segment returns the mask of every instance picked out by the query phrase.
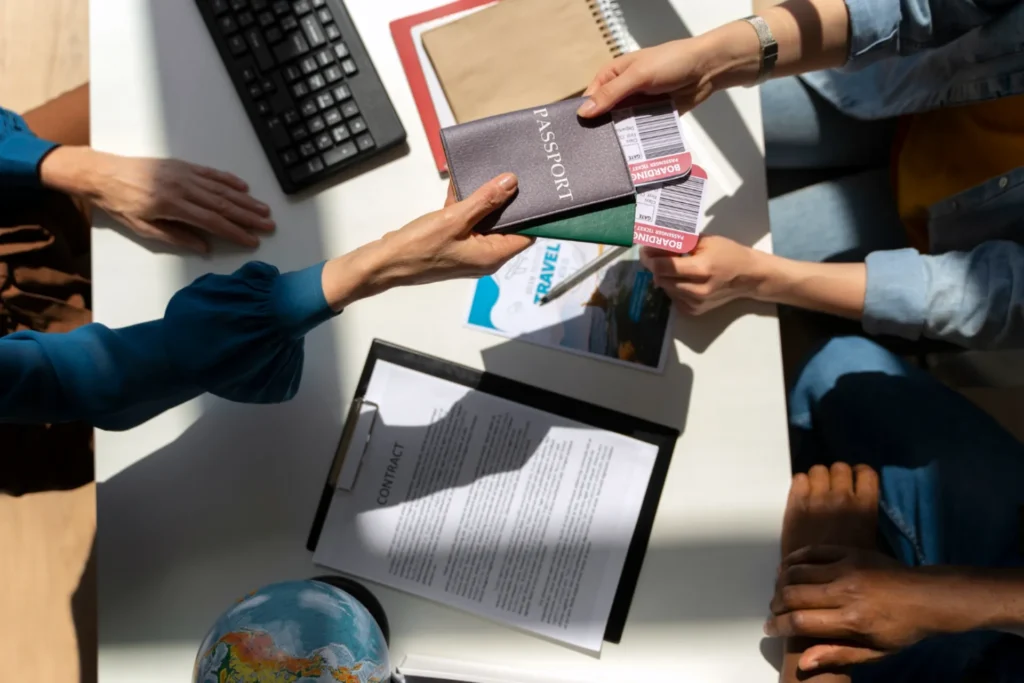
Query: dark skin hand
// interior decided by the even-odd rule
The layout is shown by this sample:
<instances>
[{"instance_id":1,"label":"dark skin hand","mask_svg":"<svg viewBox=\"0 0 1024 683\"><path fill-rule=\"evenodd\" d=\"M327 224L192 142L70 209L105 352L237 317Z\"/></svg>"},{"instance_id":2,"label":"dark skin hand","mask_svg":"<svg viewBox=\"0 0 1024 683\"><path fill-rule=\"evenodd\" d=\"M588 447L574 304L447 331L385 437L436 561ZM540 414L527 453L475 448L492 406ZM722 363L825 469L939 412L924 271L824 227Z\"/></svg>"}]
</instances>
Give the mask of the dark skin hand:
<instances>
[{"instance_id":1,"label":"dark skin hand","mask_svg":"<svg viewBox=\"0 0 1024 683\"><path fill-rule=\"evenodd\" d=\"M794 475L784 517L782 539L782 556L786 557L803 548L824 544L873 549L876 541L879 492L878 475L869 467L862 465L851 467L845 463L834 463L830 469L818 464L807 473ZM810 676L801 667L806 650L812 652L817 642L798 635L787 637L781 680L785 683L812 679L817 683L849 681L848 677L841 674L827 673ZM785 580L785 565L780 570L780 583Z\"/></svg>"}]
</instances>

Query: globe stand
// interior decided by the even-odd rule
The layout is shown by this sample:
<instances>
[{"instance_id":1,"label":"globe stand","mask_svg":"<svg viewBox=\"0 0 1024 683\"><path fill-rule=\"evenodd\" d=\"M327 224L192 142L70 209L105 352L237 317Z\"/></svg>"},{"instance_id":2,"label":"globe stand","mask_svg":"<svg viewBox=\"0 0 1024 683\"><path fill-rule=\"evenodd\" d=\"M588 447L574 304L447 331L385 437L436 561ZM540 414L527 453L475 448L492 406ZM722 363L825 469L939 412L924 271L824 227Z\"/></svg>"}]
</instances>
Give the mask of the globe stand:
<instances>
[{"instance_id":1,"label":"globe stand","mask_svg":"<svg viewBox=\"0 0 1024 683\"><path fill-rule=\"evenodd\" d=\"M346 592L363 605L374 619L381 630L386 644L390 645L390 633L389 624L382 605L372 593L361 584L351 579L335 575L323 575L312 579L332 586Z\"/></svg>"}]
</instances>

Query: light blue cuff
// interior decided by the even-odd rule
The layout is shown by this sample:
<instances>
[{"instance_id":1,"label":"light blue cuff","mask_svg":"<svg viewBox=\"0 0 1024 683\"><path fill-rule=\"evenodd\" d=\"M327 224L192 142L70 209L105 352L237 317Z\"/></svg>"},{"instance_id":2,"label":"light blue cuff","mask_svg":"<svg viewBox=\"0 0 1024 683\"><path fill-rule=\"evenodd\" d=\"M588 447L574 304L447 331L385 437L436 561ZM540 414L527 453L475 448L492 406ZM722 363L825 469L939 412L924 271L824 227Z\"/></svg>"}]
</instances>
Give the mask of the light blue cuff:
<instances>
[{"instance_id":1,"label":"light blue cuff","mask_svg":"<svg viewBox=\"0 0 1024 683\"><path fill-rule=\"evenodd\" d=\"M929 274L925 266L923 257L914 249L906 249L872 252L866 258L867 274L866 291L862 324L865 331L873 335L893 335L915 340L920 338L926 321Z\"/></svg>"},{"instance_id":2,"label":"light blue cuff","mask_svg":"<svg viewBox=\"0 0 1024 683\"><path fill-rule=\"evenodd\" d=\"M322 262L301 270L282 274L274 282L272 293L274 309L288 335L293 339L301 338L310 331L336 314L329 305L323 292L322 273L326 262Z\"/></svg>"},{"instance_id":3,"label":"light blue cuff","mask_svg":"<svg viewBox=\"0 0 1024 683\"><path fill-rule=\"evenodd\" d=\"M53 149L59 145L55 143L43 140L30 133L24 132L18 132L5 137L0 143L0 176L8 186L28 187L38 187L40 183L38 167L43 158Z\"/></svg>"},{"instance_id":4,"label":"light blue cuff","mask_svg":"<svg viewBox=\"0 0 1024 683\"><path fill-rule=\"evenodd\" d=\"M848 65L857 68L882 57L897 54L899 29L901 18L901 3L895 0L846 0L850 23L850 43L848 57Z\"/></svg>"}]
</instances>

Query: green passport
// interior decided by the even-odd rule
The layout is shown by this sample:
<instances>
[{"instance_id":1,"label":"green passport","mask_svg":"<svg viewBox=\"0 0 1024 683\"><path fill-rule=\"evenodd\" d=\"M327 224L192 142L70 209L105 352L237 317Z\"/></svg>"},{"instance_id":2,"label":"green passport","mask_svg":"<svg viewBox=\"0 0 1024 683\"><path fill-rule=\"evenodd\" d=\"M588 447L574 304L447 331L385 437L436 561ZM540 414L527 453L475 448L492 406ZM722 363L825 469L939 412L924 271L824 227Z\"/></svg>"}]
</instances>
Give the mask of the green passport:
<instances>
[{"instance_id":1,"label":"green passport","mask_svg":"<svg viewBox=\"0 0 1024 683\"><path fill-rule=\"evenodd\" d=\"M620 246L631 246L633 241L635 214L635 199L623 204L595 210L591 212L550 221L519 231L522 234L537 237L579 241Z\"/></svg>"}]
</instances>

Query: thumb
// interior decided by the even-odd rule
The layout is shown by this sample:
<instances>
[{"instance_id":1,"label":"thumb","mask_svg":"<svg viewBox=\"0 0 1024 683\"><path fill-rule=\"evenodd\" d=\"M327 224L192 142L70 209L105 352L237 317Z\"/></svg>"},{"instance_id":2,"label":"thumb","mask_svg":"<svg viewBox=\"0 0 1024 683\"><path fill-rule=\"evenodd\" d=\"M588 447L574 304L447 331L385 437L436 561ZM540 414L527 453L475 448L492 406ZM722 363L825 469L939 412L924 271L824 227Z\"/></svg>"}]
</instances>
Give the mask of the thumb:
<instances>
[{"instance_id":1,"label":"thumb","mask_svg":"<svg viewBox=\"0 0 1024 683\"><path fill-rule=\"evenodd\" d=\"M465 232L469 232L472 228L484 218L505 204L514 194L518 185L517 177L511 173L505 173L487 182L465 199L457 204L457 217L462 224Z\"/></svg>"},{"instance_id":2,"label":"thumb","mask_svg":"<svg viewBox=\"0 0 1024 683\"><path fill-rule=\"evenodd\" d=\"M799 660L799 668L804 671L812 671L820 669L842 667L880 659L885 655L881 652L870 648L853 646L824 644L813 646L804 651Z\"/></svg>"},{"instance_id":3,"label":"thumb","mask_svg":"<svg viewBox=\"0 0 1024 683\"><path fill-rule=\"evenodd\" d=\"M617 104L629 96L637 92L641 88L641 84L629 68L621 74L605 83L592 92L588 100L581 105L577 112L579 116L586 118L596 117L609 111Z\"/></svg>"}]
</instances>

